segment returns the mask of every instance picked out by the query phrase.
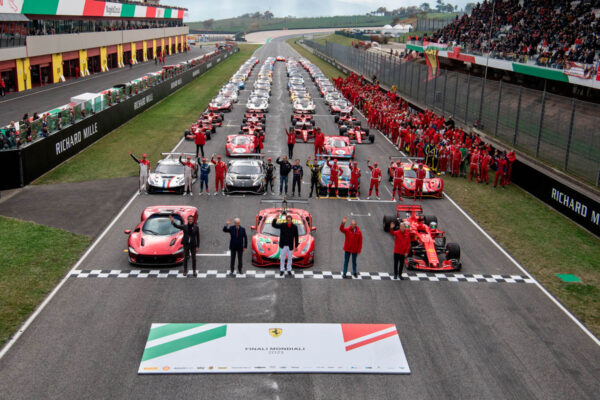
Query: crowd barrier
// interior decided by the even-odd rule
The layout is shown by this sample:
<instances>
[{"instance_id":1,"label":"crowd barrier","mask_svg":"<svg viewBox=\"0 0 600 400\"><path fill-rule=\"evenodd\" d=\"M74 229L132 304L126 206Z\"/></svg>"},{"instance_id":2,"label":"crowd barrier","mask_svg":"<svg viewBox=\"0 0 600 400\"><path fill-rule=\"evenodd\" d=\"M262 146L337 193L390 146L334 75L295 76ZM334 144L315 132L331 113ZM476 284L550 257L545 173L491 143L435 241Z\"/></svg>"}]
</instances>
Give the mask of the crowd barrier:
<instances>
[{"instance_id":1,"label":"crowd barrier","mask_svg":"<svg viewBox=\"0 0 600 400\"><path fill-rule=\"evenodd\" d=\"M513 166L512 177L512 182L562 214L569 219L585 228L600 238L600 202L591 195L587 195L584 190L580 190L579 185L570 185L564 180L556 178L550 174L544 172L543 168L533 163L517 158ZM322 59L347 74L351 72L362 74L366 77L371 77L365 72L341 63L336 59L323 53L311 45L314 55ZM422 111L424 107L420 106L418 102L411 101L411 97L399 92L401 96L411 103L414 109ZM502 150L506 149L500 144L496 144ZM320 47L325 49L325 45Z\"/></svg>"},{"instance_id":2,"label":"crowd barrier","mask_svg":"<svg viewBox=\"0 0 600 400\"><path fill-rule=\"evenodd\" d=\"M24 186L84 149L132 118L173 93L234 53L238 51L237 46L231 49L215 52L198 63L185 70L169 72L158 82L133 91L124 87L113 90L108 95L111 99L106 99L107 107L98 112L85 113L85 117L68 126L46 137L28 144L22 148L0 151L0 167L3 171L3 178L0 182L0 189L10 189Z\"/></svg>"}]
</instances>

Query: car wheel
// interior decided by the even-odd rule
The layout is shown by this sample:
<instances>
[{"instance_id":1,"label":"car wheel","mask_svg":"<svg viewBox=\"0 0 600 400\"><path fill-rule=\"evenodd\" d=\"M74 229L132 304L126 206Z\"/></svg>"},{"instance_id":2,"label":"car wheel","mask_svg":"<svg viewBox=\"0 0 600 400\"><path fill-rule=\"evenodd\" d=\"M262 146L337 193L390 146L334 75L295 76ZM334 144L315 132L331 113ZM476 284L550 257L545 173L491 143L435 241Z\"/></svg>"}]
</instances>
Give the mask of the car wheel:
<instances>
[{"instance_id":1,"label":"car wheel","mask_svg":"<svg viewBox=\"0 0 600 400\"><path fill-rule=\"evenodd\" d=\"M395 222L397 217L393 215L385 215L383 218L383 229L385 232L389 232L390 230L390 224L393 222Z\"/></svg>"},{"instance_id":2,"label":"car wheel","mask_svg":"<svg viewBox=\"0 0 600 400\"><path fill-rule=\"evenodd\" d=\"M346 133L348 128L344 125L339 128L339 131L342 136L343 135Z\"/></svg>"},{"instance_id":3,"label":"car wheel","mask_svg":"<svg viewBox=\"0 0 600 400\"><path fill-rule=\"evenodd\" d=\"M370 136L369 134L369 139L370 143L374 143L375 139L375 137L372 133Z\"/></svg>"},{"instance_id":4,"label":"car wheel","mask_svg":"<svg viewBox=\"0 0 600 400\"><path fill-rule=\"evenodd\" d=\"M207 141L208 140L211 140L212 135L211 134L209 131L206 136Z\"/></svg>"},{"instance_id":5,"label":"car wheel","mask_svg":"<svg viewBox=\"0 0 600 400\"><path fill-rule=\"evenodd\" d=\"M454 243L447 243L446 248L446 259L449 260L459 260L460 258L460 247L458 244Z\"/></svg>"},{"instance_id":6,"label":"car wheel","mask_svg":"<svg viewBox=\"0 0 600 400\"><path fill-rule=\"evenodd\" d=\"M336 122L336 124L339 120L339 115L334 115L334 122Z\"/></svg>"},{"instance_id":7,"label":"car wheel","mask_svg":"<svg viewBox=\"0 0 600 400\"><path fill-rule=\"evenodd\" d=\"M243 118L242 122L244 125L247 121L247 119L245 118Z\"/></svg>"},{"instance_id":8,"label":"car wheel","mask_svg":"<svg viewBox=\"0 0 600 400\"><path fill-rule=\"evenodd\" d=\"M217 128L213 125L211 128L211 133L215 133L216 129Z\"/></svg>"}]
</instances>

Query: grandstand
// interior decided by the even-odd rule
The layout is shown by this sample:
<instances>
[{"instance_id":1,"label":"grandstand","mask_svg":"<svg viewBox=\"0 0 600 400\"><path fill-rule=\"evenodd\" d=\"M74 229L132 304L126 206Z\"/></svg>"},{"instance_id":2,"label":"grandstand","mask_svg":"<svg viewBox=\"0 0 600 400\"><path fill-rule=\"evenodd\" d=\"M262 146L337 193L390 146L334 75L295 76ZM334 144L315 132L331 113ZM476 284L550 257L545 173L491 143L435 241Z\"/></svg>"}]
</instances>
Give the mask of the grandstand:
<instances>
[{"instance_id":1,"label":"grandstand","mask_svg":"<svg viewBox=\"0 0 600 400\"><path fill-rule=\"evenodd\" d=\"M184 50L188 28L182 23L187 11L183 8L163 5L156 1L136 1L62 0L22 0L0 2L0 76L6 87L7 92L18 92L39 86L54 83L149 60L161 55L178 53Z\"/></svg>"}]
</instances>

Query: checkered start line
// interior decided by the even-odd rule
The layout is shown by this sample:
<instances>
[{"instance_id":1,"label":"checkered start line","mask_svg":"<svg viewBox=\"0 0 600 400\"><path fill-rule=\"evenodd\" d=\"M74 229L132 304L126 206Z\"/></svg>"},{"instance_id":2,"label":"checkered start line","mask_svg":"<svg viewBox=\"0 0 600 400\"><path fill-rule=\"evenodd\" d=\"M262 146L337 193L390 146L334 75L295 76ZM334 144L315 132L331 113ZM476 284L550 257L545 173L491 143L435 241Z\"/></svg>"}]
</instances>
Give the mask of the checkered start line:
<instances>
[{"instance_id":1,"label":"checkered start line","mask_svg":"<svg viewBox=\"0 0 600 400\"><path fill-rule=\"evenodd\" d=\"M229 278L227 272L212 270L198 273L195 278L190 271L187 276L178 270L74 270L68 276L74 278L180 278L195 279L218 278ZM408 271L402 274L403 278L412 281L449 282L494 283L535 283L532 279L518 275L476 274L462 274L458 273L432 274ZM260 279L343 279L341 272L323 271L295 271L293 276L280 276L278 271L263 271L249 270L242 274L236 274L235 279L253 278ZM360 272L356 280L392 280L392 274L385 272Z\"/></svg>"}]
</instances>

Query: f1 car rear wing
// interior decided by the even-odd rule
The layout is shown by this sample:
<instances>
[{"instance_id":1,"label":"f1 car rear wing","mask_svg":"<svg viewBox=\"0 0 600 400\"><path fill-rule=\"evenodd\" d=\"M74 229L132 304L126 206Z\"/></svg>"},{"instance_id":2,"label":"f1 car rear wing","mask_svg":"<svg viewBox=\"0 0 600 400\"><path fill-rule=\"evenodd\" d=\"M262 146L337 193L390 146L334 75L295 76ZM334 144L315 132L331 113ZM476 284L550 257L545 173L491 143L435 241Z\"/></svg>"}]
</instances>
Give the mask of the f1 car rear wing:
<instances>
[{"instance_id":1,"label":"f1 car rear wing","mask_svg":"<svg viewBox=\"0 0 600 400\"><path fill-rule=\"evenodd\" d=\"M418 214L421 213L422 215L423 210L421 205L410 205L406 204L408 205L397 205L396 207L396 211L399 212L413 212L413 211Z\"/></svg>"}]
</instances>

